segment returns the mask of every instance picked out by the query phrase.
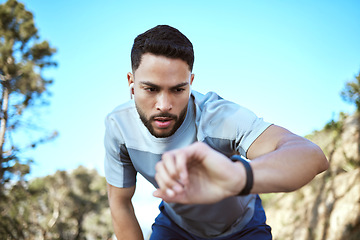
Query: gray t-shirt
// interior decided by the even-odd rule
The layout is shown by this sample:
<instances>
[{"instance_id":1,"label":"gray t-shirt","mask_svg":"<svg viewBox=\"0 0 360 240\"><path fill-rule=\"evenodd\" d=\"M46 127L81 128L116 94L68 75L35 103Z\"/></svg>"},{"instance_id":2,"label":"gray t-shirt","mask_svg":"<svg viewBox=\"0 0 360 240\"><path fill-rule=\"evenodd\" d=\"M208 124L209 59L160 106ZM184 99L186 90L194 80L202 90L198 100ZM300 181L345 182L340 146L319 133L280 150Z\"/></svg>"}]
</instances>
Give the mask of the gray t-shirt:
<instances>
[{"instance_id":1,"label":"gray t-shirt","mask_svg":"<svg viewBox=\"0 0 360 240\"><path fill-rule=\"evenodd\" d=\"M192 91L189 101L186 118L179 128L172 136L165 138L157 138L151 135L140 119L133 100L116 107L107 117L105 121L106 128L105 143L106 154L104 163L107 182L114 186L122 188L130 187L136 184L136 177L137 171L156 187L158 187L155 178L155 164L160 160L163 153L167 151L187 146L196 141L203 141L216 150L229 157L235 154L239 154L245 157L249 147L261 133L271 125L247 109L219 97L216 93L210 92L205 95ZM197 236L206 238L224 236L240 230L249 222L253 215L255 203L255 194L242 197L231 197L214 204L198 205L188 205L168 203L164 202L165 209L169 216L181 227Z\"/></svg>"}]
</instances>

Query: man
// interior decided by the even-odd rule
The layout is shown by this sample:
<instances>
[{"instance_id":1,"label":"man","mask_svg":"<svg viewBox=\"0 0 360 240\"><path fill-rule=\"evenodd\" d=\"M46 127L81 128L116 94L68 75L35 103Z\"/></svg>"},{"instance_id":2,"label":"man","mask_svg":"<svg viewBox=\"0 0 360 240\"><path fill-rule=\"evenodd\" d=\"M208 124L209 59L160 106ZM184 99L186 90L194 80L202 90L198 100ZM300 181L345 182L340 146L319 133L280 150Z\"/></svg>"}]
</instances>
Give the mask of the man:
<instances>
[{"instance_id":1,"label":"man","mask_svg":"<svg viewBox=\"0 0 360 240\"><path fill-rule=\"evenodd\" d=\"M132 72L126 75L134 100L119 106L106 117L105 151L105 172L108 185L108 194L115 233L118 239L144 239L136 218L131 201L135 188L137 171L157 188L153 195L164 200L160 205L160 213L153 225L151 239L271 239L271 229L266 223L266 218L258 193L285 192L296 190L309 182L319 173L327 169L328 162L320 148L311 142L290 132L284 128L265 122L250 111L234 103L225 100L214 93L203 95L190 89L194 76L192 72L194 57L192 43L177 29L162 24L136 37L131 54ZM250 160L243 160L240 155Z\"/></svg>"}]
</instances>

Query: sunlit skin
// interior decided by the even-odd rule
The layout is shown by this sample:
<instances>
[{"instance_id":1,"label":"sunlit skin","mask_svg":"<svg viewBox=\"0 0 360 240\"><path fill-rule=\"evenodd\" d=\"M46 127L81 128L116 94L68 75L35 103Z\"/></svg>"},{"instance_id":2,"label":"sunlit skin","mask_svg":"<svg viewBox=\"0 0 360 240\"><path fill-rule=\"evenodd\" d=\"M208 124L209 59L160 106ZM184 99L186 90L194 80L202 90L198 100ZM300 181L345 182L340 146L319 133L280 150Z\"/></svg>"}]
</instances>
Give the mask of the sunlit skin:
<instances>
[{"instance_id":1,"label":"sunlit skin","mask_svg":"<svg viewBox=\"0 0 360 240\"><path fill-rule=\"evenodd\" d=\"M134 83L133 93L136 107L141 119L152 135L159 138L169 137L179 128L185 117L190 94L190 87L194 78L194 74L192 74L187 63L180 59L173 59L148 53L145 53L142 57L139 67L132 73L127 74L128 84Z\"/></svg>"}]
</instances>

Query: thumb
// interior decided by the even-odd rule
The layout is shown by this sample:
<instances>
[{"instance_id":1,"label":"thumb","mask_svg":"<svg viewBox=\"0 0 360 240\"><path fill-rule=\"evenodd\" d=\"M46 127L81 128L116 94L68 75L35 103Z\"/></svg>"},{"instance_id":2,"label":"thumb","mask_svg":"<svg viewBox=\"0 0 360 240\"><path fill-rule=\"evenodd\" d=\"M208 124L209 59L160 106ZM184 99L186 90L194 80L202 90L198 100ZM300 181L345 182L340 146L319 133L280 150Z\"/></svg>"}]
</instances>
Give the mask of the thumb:
<instances>
[{"instance_id":1,"label":"thumb","mask_svg":"<svg viewBox=\"0 0 360 240\"><path fill-rule=\"evenodd\" d=\"M162 198L163 195L161 190L157 189L153 192L153 196L158 198Z\"/></svg>"},{"instance_id":2,"label":"thumb","mask_svg":"<svg viewBox=\"0 0 360 240\"><path fill-rule=\"evenodd\" d=\"M178 196L175 194L171 197L169 196L159 189L158 189L154 191L153 194L154 197L161 198L163 201L171 203L172 202L180 202L178 203L182 202L180 200L180 196Z\"/></svg>"}]
</instances>

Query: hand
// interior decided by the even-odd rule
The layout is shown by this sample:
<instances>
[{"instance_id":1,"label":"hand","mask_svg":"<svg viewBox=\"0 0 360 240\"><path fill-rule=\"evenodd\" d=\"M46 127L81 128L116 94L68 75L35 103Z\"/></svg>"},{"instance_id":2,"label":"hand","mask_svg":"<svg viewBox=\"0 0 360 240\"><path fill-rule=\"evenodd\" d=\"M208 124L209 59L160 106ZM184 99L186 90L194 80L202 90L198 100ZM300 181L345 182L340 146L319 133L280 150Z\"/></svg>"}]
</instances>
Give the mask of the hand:
<instances>
[{"instance_id":1,"label":"hand","mask_svg":"<svg viewBox=\"0 0 360 240\"><path fill-rule=\"evenodd\" d=\"M157 163L155 179L160 187L152 194L156 197L162 198L165 202L174 202L186 204L205 204L217 202L227 197L233 196L239 193L245 185L245 170L241 163L233 162L228 158L222 154L214 150L204 143L200 142L196 142L190 146L164 153L161 161Z\"/></svg>"}]
</instances>

